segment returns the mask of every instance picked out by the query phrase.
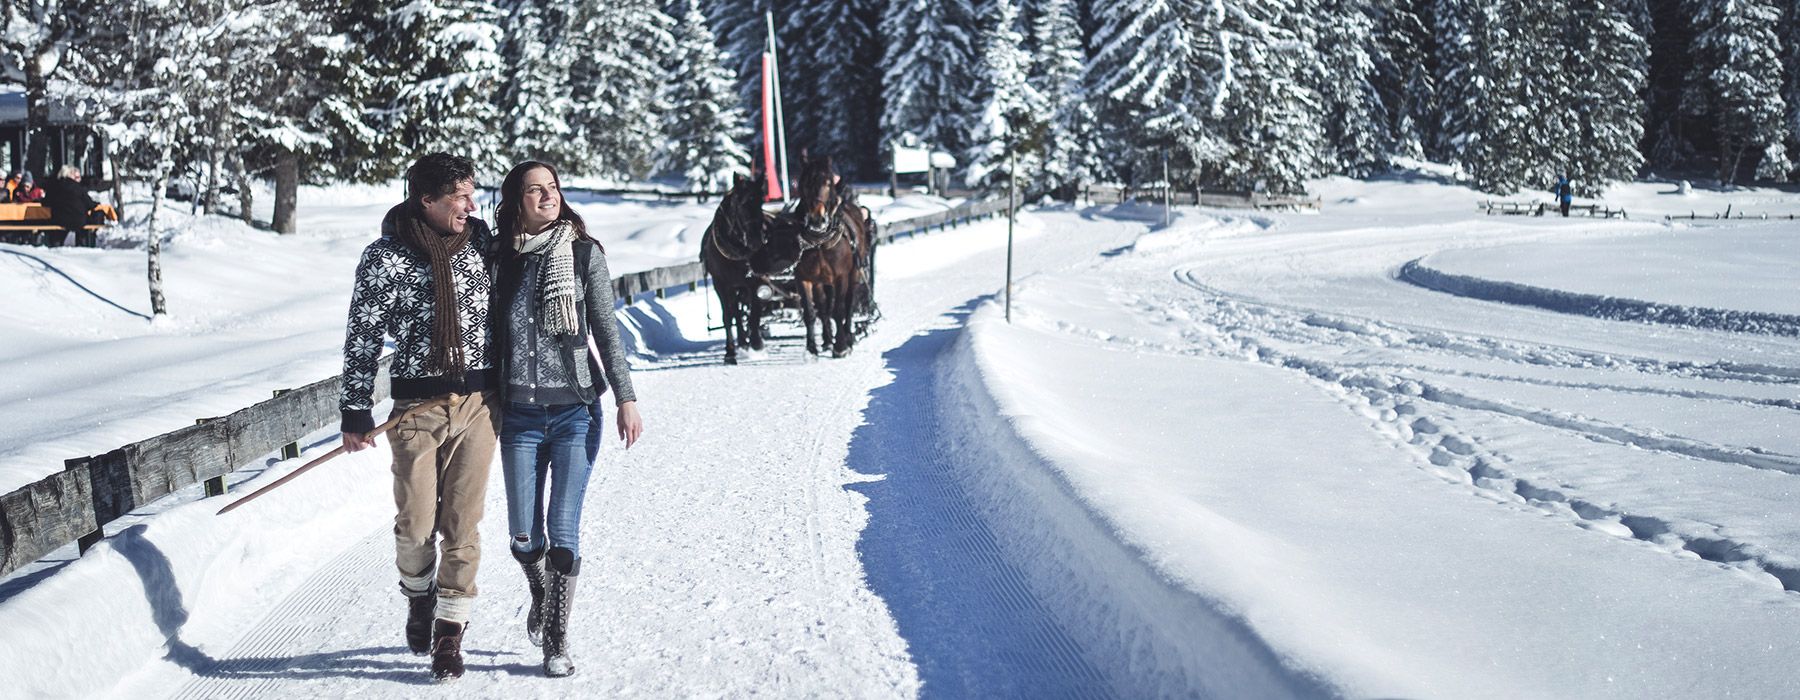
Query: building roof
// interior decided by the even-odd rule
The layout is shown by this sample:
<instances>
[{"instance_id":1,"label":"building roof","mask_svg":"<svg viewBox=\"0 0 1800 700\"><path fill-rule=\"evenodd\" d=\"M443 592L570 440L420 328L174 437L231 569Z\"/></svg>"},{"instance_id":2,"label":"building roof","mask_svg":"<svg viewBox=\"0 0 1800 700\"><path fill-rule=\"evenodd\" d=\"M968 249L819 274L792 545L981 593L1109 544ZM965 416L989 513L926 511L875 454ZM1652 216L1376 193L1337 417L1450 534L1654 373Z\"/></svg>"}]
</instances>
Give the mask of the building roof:
<instances>
[{"instance_id":1,"label":"building roof","mask_svg":"<svg viewBox=\"0 0 1800 700\"><path fill-rule=\"evenodd\" d=\"M21 90L0 90L0 127L23 126L27 124L27 115L26 94ZM87 124L88 122L77 117L74 112L66 102L52 98L50 104L49 124L56 125Z\"/></svg>"}]
</instances>

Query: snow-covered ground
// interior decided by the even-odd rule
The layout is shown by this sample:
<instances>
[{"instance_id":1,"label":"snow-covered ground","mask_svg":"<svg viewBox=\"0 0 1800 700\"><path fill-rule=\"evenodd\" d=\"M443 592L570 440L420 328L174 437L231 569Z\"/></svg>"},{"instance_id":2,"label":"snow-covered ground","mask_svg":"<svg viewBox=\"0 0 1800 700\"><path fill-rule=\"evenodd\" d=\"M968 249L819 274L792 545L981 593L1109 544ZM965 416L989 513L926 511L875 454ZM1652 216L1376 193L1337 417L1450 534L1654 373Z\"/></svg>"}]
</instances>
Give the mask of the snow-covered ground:
<instances>
[{"instance_id":1,"label":"snow-covered ground","mask_svg":"<svg viewBox=\"0 0 1800 700\"><path fill-rule=\"evenodd\" d=\"M972 322L969 382L991 394L1024 446L1021 473L1050 473L1063 490L1048 499L1093 519L1157 570L1242 622L1290 667L1351 696L1492 697L1792 696L1800 686L1786 659L1800 652L1800 507L1793 498L1800 469L1800 340L1601 320L1466 299L1409 286L1393 278L1401 263L1431 253L1501 272L1527 251L1557 258L1575 237L1626 260L1667 263L1657 271L1622 265L1558 268L1533 280L1608 294L1636 293L1646 272L1661 278L1666 297L1724 304L1756 298L1703 273L1733 274L1708 262L1686 275L1682 258L1652 254L1673 239L1717 259L1754 260L1741 275L1800 265L1792 240L1747 233L1693 240L1642 224L1565 221L1509 223L1405 221L1394 213L1328 213L1324 216L1237 219L1191 216L1084 270L1033 279L1021 288L1010 326L985 307ZM1792 275L1775 291L1791 300L1800 287Z\"/></svg>"},{"instance_id":2,"label":"snow-covered ground","mask_svg":"<svg viewBox=\"0 0 1800 700\"><path fill-rule=\"evenodd\" d=\"M720 367L709 297L687 293L622 309L650 435L629 453L608 441L588 502L575 679L543 680L519 629L524 594L492 516L463 693L478 695L1083 696L1794 697L1800 616L1800 338L1620 320L1458 296L1398 279L1408 261L1488 283L1735 312L1794 314L1800 254L1784 226L1751 222L1666 224L1638 211L1794 206L1796 197L1775 191L1663 194L1671 185L1634 184L1607 194L1633 211L1633 221L1481 216L1473 192L1427 181L1320 181L1323 213L1282 215L1179 209L1171 227L1150 207L1043 207L1021 220L1011 324L1001 309L1004 220L898 242L881 250L881 321L849 359L808 361L790 337L738 367ZM216 518L219 501L160 503L79 560L57 560L0 584L0 648L0 682L28 697L414 696L427 674L400 642L401 600L393 586L385 453L367 452L339 460L245 509ZM109 425L176 426L209 412L209 366L272 382L284 370L304 382L335 372L337 321L352 260L383 200L320 212L315 234L291 238L199 228L169 246L194 282L173 322L152 328L132 316L140 262L104 251L0 250L43 259L95 292L45 270L20 289L59 313L10 311L0 332L119 371L92 380L33 376L55 369L8 345L0 375L19 384L9 422L127 395ZM666 260L707 212L689 206L595 200L582 213L613 232L608 254ZM116 442L104 427L58 433L50 420L35 432L5 427L8 454L71 455L40 440ZM261 257L300 261L305 282L237 290L280 266ZM190 396L130 399L128 377L153 372L139 391L188 382ZM243 491L293 466L242 473ZM305 340L254 340L293 325Z\"/></svg>"}]
</instances>

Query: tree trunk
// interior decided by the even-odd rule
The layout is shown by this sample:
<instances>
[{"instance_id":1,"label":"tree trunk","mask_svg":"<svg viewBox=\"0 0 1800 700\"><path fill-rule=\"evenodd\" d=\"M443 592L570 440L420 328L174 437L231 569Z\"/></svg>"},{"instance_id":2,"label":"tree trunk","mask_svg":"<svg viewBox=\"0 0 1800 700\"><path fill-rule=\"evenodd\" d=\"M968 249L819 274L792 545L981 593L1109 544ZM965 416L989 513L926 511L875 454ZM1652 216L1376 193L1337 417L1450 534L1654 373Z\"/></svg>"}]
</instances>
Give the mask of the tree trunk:
<instances>
[{"instance_id":1,"label":"tree trunk","mask_svg":"<svg viewBox=\"0 0 1800 700\"><path fill-rule=\"evenodd\" d=\"M239 195L241 220L247 225L254 225L253 210L253 193L251 189L251 180L246 166L242 157L236 160L235 180Z\"/></svg>"},{"instance_id":2,"label":"tree trunk","mask_svg":"<svg viewBox=\"0 0 1800 700\"><path fill-rule=\"evenodd\" d=\"M153 316L166 316L166 304L163 292L162 271L160 260L160 232L158 228L158 216L164 197L164 189L168 176L166 166L160 165L152 181L152 198L147 227L148 278L150 298Z\"/></svg>"},{"instance_id":3,"label":"tree trunk","mask_svg":"<svg viewBox=\"0 0 1800 700\"><path fill-rule=\"evenodd\" d=\"M216 143L219 130L215 129L215 145L208 148L207 181L202 195L203 199L202 212L208 216L217 212L219 201L220 172L222 169L222 152Z\"/></svg>"},{"instance_id":4,"label":"tree trunk","mask_svg":"<svg viewBox=\"0 0 1800 700\"><path fill-rule=\"evenodd\" d=\"M1741 156L1742 149L1733 138L1726 137L1722 140L1724 145L1721 152L1719 180L1722 186L1736 185L1736 177Z\"/></svg>"},{"instance_id":5,"label":"tree trunk","mask_svg":"<svg viewBox=\"0 0 1800 700\"><path fill-rule=\"evenodd\" d=\"M48 139L47 128L49 124L48 77L43 70L42 62L35 55L26 57L25 65L26 75L27 127L24 132L25 143L21 161L26 171L34 173L41 178L48 179Z\"/></svg>"},{"instance_id":6,"label":"tree trunk","mask_svg":"<svg viewBox=\"0 0 1800 700\"><path fill-rule=\"evenodd\" d=\"M272 226L278 234L291 234L296 232L297 191L299 179L299 168L298 157L291 152L283 151L277 156L275 171L275 196Z\"/></svg>"},{"instance_id":7,"label":"tree trunk","mask_svg":"<svg viewBox=\"0 0 1800 700\"><path fill-rule=\"evenodd\" d=\"M119 223L123 223L125 219L125 201L123 191L123 177L118 165L118 159L116 153L108 153L111 171L113 203L114 209L119 218Z\"/></svg>"}]
</instances>

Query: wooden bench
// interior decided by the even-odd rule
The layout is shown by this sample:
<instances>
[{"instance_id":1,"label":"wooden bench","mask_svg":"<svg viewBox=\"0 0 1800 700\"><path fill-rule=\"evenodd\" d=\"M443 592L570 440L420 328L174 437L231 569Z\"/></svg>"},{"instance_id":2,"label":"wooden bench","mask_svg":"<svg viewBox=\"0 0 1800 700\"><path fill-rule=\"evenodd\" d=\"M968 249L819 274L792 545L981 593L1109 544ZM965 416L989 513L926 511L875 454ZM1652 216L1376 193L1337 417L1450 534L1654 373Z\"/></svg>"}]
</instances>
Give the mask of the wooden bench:
<instances>
[{"instance_id":1,"label":"wooden bench","mask_svg":"<svg viewBox=\"0 0 1800 700\"><path fill-rule=\"evenodd\" d=\"M50 245L51 241L60 241L70 232L62 227L48 224L22 224L10 222L0 224L0 242L55 247ZM98 233L102 225L90 224L75 232L75 246L80 247L97 247Z\"/></svg>"},{"instance_id":2,"label":"wooden bench","mask_svg":"<svg viewBox=\"0 0 1800 700\"><path fill-rule=\"evenodd\" d=\"M51 212L49 208L39 203L0 203L0 242L46 246L53 240L59 241L69 232L65 229L50 222ZM100 225L89 224L76 232L75 245L79 247L96 247Z\"/></svg>"}]
</instances>

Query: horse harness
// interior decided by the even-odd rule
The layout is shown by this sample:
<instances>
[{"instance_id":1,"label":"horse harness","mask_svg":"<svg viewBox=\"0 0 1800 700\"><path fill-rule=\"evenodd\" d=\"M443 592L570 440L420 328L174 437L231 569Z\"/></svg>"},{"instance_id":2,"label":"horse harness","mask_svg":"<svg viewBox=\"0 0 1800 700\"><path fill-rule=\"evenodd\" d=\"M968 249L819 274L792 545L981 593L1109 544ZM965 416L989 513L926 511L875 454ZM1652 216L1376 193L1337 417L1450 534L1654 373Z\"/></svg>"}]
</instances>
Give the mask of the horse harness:
<instances>
[{"instance_id":1,"label":"horse harness","mask_svg":"<svg viewBox=\"0 0 1800 700\"><path fill-rule=\"evenodd\" d=\"M720 242L720 237L716 229L721 228L720 223L723 222L723 227L732 235L742 239L747 237L738 236L740 226L734 224L734 217L719 215L715 217L714 225L709 228L709 238L715 251L725 259L734 262L744 262L750 259L754 253L747 253L741 256L735 256L724 249Z\"/></svg>"},{"instance_id":2,"label":"horse harness","mask_svg":"<svg viewBox=\"0 0 1800 700\"><path fill-rule=\"evenodd\" d=\"M847 202L846 198L838 196L834 205L827 216L827 223L824 237L816 242L809 242L805 236L800 237L803 252L814 248L825 248L835 244L838 239L846 236L846 227L842 223L842 217L843 207ZM850 236L849 241L853 254L859 254L859 246L856 237Z\"/></svg>"}]
</instances>

